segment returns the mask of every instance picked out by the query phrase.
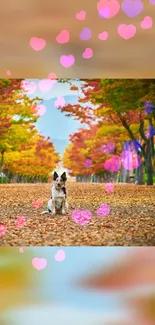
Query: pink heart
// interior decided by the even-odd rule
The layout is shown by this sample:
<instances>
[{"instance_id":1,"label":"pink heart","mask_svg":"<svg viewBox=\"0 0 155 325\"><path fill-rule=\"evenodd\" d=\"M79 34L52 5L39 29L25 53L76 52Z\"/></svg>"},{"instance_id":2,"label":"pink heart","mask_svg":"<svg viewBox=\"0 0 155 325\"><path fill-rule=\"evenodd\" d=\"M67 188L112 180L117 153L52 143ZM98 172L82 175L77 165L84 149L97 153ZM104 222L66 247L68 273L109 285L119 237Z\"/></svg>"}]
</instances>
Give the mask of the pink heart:
<instances>
[{"instance_id":1,"label":"pink heart","mask_svg":"<svg viewBox=\"0 0 155 325\"><path fill-rule=\"evenodd\" d=\"M110 14L110 9L108 8L106 8L99 11L99 16L102 18L108 18Z\"/></svg>"},{"instance_id":2,"label":"pink heart","mask_svg":"<svg viewBox=\"0 0 155 325\"><path fill-rule=\"evenodd\" d=\"M2 224L0 224L0 237L4 235L7 230L7 226L6 226Z\"/></svg>"},{"instance_id":3,"label":"pink heart","mask_svg":"<svg viewBox=\"0 0 155 325\"><path fill-rule=\"evenodd\" d=\"M43 207L42 206L43 203L42 200L37 200L35 201L36 200L32 201L32 207L37 208Z\"/></svg>"},{"instance_id":4,"label":"pink heart","mask_svg":"<svg viewBox=\"0 0 155 325\"><path fill-rule=\"evenodd\" d=\"M140 25L141 25L141 28L146 29L148 29L152 27L152 18L148 16L146 16L143 21L142 21Z\"/></svg>"},{"instance_id":5,"label":"pink heart","mask_svg":"<svg viewBox=\"0 0 155 325\"><path fill-rule=\"evenodd\" d=\"M65 101L63 97L59 96L55 102L55 104L54 102L55 107L59 108L64 106L65 105Z\"/></svg>"},{"instance_id":6,"label":"pink heart","mask_svg":"<svg viewBox=\"0 0 155 325\"><path fill-rule=\"evenodd\" d=\"M64 55L60 57L60 61L61 65L67 68L73 65L75 61L74 57L75 56L71 55L66 56Z\"/></svg>"},{"instance_id":7,"label":"pink heart","mask_svg":"<svg viewBox=\"0 0 155 325\"><path fill-rule=\"evenodd\" d=\"M34 37L30 39L30 45L35 51L39 51L43 49L46 45L46 41L45 40L41 38Z\"/></svg>"},{"instance_id":8,"label":"pink heart","mask_svg":"<svg viewBox=\"0 0 155 325\"><path fill-rule=\"evenodd\" d=\"M57 42L63 44L68 42L70 38L70 35L68 30L62 30L58 36L57 34L56 40Z\"/></svg>"},{"instance_id":9,"label":"pink heart","mask_svg":"<svg viewBox=\"0 0 155 325\"><path fill-rule=\"evenodd\" d=\"M6 73L8 76L11 76L11 71L9 70L7 70Z\"/></svg>"},{"instance_id":10,"label":"pink heart","mask_svg":"<svg viewBox=\"0 0 155 325\"><path fill-rule=\"evenodd\" d=\"M21 228L25 226L26 222L26 218L23 216L19 216L17 220L16 219L15 223L18 228Z\"/></svg>"},{"instance_id":11,"label":"pink heart","mask_svg":"<svg viewBox=\"0 0 155 325\"><path fill-rule=\"evenodd\" d=\"M97 9L101 16L102 16L102 13L104 18L108 18L108 19L114 16L118 13L120 9L120 5L118 1L116 0L100 0L97 5Z\"/></svg>"},{"instance_id":12,"label":"pink heart","mask_svg":"<svg viewBox=\"0 0 155 325\"><path fill-rule=\"evenodd\" d=\"M88 59L92 57L93 56L93 52L91 48L86 48L82 55L84 57L82 58Z\"/></svg>"},{"instance_id":13,"label":"pink heart","mask_svg":"<svg viewBox=\"0 0 155 325\"><path fill-rule=\"evenodd\" d=\"M102 204L100 206L97 210L97 215L100 216L108 216L110 213L110 206L106 203Z\"/></svg>"},{"instance_id":14,"label":"pink heart","mask_svg":"<svg viewBox=\"0 0 155 325\"><path fill-rule=\"evenodd\" d=\"M136 33L136 27L134 25L130 25L122 24L118 26L118 33L120 36L121 37L126 40L127 40L133 37Z\"/></svg>"},{"instance_id":15,"label":"pink heart","mask_svg":"<svg viewBox=\"0 0 155 325\"><path fill-rule=\"evenodd\" d=\"M72 215L72 219L73 219L75 223L79 224L81 226L87 225L90 221L92 216L91 212L88 210L73 210Z\"/></svg>"},{"instance_id":16,"label":"pink heart","mask_svg":"<svg viewBox=\"0 0 155 325\"><path fill-rule=\"evenodd\" d=\"M110 159L105 161L103 165L106 170L112 172L118 172L120 170L121 164L121 160L119 156L117 155L113 155Z\"/></svg>"},{"instance_id":17,"label":"pink heart","mask_svg":"<svg viewBox=\"0 0 155 325\"><path fill-rule=\"evenodd\" d=\"M54 85L57 81L57 79L58 79L56 74L52 72L50 73L49 74L47 78L48 79L52 80Z\"/></svg>"},{"instance_id":18,"label":"pink heart","mask_svg":"<svg viewBox=\"0 0 155 325\"><path fill-rule=\"evenodd\" d=\"M23 81L21 85L21 89L29 95L35 92L37 88L37 84L36 86L35 82Z\"/></svg>"},{"instance_id":19,"label":"pink heart","mask_svg":"<svg viewBox=\"0 0 155 325\"><path fill-rule=\"evenodd\" d=\"M92 165L92 160L88 158L87 158L84 163L84 167L87 168L91 167Z\"/></svg>"},{"instance_id":20,"label":"pink heart","mask_svg":"<svg viewBox=\"0 0 155 325\"><path fill-rule=\"evenodd\" d=\"M37 111L36 115L39 116L43 116L46 112L46 107L43 105L37 105Z\"/></svg>"},{"instance_id":21,"label":"pink heart","mask_svg":"<svg viewBox=\"0 0 155 325\"><path fill-rule=\"evenodd\" d=\"M35 269L40 270L44 269L47 265L47 260L43 258L36 258L38 257L32 259L32 264Z\"/></svg>"},{"instance_id":22,"label":"pink heart","mask_svg":"<svg viewBox=\"0 0 155 325\"><path fill-rule=\"evenodd\" d=\"M107 40L108 38L108 32L103 32L99 34L98 37L100 40Z\"/></svg>"},{"instance_id":23,"label":"pink heart","mask_svg":"<svg viewBox=\"0 0 155 325\"><path fill-rule=\"evenodd\" d=\"M44 80L40 80L38 84L38 86L42 92L47 92L51 90L55 82L55 81L50 79L46 79Z\"/></svg>"},{"instance_id":24,"label":"pink heart","mask_svg":"<svg viewBox=\"0 0 155 325\"><path fill-rule=\"evenodd\" d=\"M81 20L85 20L86 16L86 12L84 11L80 11L80 12L76 14L76 19Z\"/></svg>"},{"instance_id":25,"label":"pink heart","mask_svg":"<svg viewBox=\"0 0 155 325\"><path fill-rule=\"evenodd\" d=\"M65 261L65 252L63 250L59 250L55 256L55 260L59 262L63 261L64 259Z\"/></svg>"},{"instance_id":26,"label":"pink heart","mask_svg":"<svg viewBox=\"0 0 155 325\"><path fill-rule=\"evenodd\" d=\"M111 183L106 183L106 189L105 190L107 194L109 194L113 192L114 192L114 185Z\"/></svg>"},{"instance_id":27,"label":"pink heart","mask_svg":"<svg viewBox=\"0 0 155 325\"><path fill-rule=\"evenodd\" d=\"M24 253L24 248L22 247L20 247L19 251L21 252L19 253Z\"/></svg>"}]
</instances>

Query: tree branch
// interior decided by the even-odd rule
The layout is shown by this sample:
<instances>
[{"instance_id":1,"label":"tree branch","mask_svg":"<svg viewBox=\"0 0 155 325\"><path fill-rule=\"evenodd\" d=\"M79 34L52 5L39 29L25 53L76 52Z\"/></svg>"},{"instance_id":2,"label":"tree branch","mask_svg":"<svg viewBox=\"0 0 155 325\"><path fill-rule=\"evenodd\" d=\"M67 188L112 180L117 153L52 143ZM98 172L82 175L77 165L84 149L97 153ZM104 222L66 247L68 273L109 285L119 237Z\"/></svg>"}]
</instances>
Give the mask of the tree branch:
<instances>
[{"instance_id":1,"label":"tree branch","mask_svg":"<svg viewBox=\"0 0 155 325\"><path fill-rule=\"evenodd\" d=\"M134 135L131 129L130 128L130 127L127 123L125 119L120 115L122 114L118 114L120 120L125 129L127 130L130 137L133 141L137 141L137 140ZM139 143L139 146L141 150L141 152L144 158L146 158L146 154L144 149L142 145Z\"/></svg>"},{"instance_id":2,"label":"tree branch","mask_svg":"<svg viewBox=\"0 0 155 325\"><path fill-rule=\"evenodd\" d=\"M114 124L118 125L118 124L113 118L110 113L110 117L111 119L114 123Z\"/></svg>"},{"instance_id":3,"label":"tree branch","mask_svg":"<svg viewBox=\"0 0 155 325\"><path fill-rule=\"evenodd\" d=\"M147 144L148 144L148 140L145 135L144 130L144 120L142 120L141 113L140 111L139 116L139 122L140 124L139 131L142 138L145 142Z\"/></svg>"}]
</instances>

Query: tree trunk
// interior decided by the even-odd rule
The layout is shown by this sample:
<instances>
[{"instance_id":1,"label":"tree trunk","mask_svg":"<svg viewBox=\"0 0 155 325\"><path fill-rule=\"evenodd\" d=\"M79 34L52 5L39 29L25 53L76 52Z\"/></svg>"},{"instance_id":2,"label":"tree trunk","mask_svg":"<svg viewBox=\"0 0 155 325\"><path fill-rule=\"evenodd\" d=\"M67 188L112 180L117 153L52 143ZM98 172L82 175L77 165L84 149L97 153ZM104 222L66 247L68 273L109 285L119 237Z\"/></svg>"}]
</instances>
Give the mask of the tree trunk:
<instances>
[{"instance_id":1,"label":"tree trunk","mask_svg":"<svg viewBox=\"0 0 155 325\"><path fill-rule=\"evenodd\" d=\"M3 170L4 164L4 152L5 151L1 152L1 156L0 169L0 174Z\"/></svg>"},{"instance_id":2,"label":"tree trunk","mask_svg":"<svg viewBox=\"0 0 155 325\"><path fill-rule=\"evenodd\" d=\"M146 167L147 175L147 185L153 185L153 171L152 164L153 163L149 162Z\"/></svg>"},{"instance_id":3,"label":"tree trunk","mask_svg":"<svg viewBox=\"0 0 155 325\"><path fill-rule=\"evenodd\" d=\"M153 185L153 173L154 175L153 171L152 156L152 150L151 139L149 139L147 149L146 156L147 154L145 162L146 166L147 178L147 185Z\"/></svg>"},{"instance_id":4,"label":"tree trunk","mask_svg":"<svg viewBox=\"0 0 155 325\"><path fill-rule=\"evenodd\" d=\"M152 153L154 156L154 147L152 144L153 137L152 137L149 139L146 138L144 131L144 121L141 120L141 114L140 117L140 126L139 131L142 138L145 142L146 148L146 152L144 146L140 145L141 154L144 158L145 159L145 163L147 175L147 185L153 185L153 172L152 157L153 159ZM129 136L130 136L131 140L136 140L136 139L132 131L129 126L121 115L120 113L119 116L119 117L122 124L128 132Z\"/></svg>"},{"instance_id":5,"label":"tree trunk","mask_svg":"<svg viewBox=\"0 0 155 325\"><path fill-rule=\"evenodd\" d=\"M76 177L76 182L91 182L91 175L79 175L77 176Z\"/></svg>"},{"instance_id":6,"label":"tree trunk","mask_svg":"<svg viewBox=\"0 0 155 325\"><path fill-rule=\"evenodd\" d=\"M145 184L144 177L144 165L142 162L141 165L136 169L135 174L135 183L138 185L143 185Z\"/></svg>"},{"instance_id":7,"label":"tree trunk","mask_svg":"<svg viewBox=\"0 0 155 325\"><path fill-rule=\"evenodd\" d=\"M120 182L123 183L127 183L129 176L129 171L125 169L122 167L121 166L120 175Z\"/></svg>"}]
</instances>

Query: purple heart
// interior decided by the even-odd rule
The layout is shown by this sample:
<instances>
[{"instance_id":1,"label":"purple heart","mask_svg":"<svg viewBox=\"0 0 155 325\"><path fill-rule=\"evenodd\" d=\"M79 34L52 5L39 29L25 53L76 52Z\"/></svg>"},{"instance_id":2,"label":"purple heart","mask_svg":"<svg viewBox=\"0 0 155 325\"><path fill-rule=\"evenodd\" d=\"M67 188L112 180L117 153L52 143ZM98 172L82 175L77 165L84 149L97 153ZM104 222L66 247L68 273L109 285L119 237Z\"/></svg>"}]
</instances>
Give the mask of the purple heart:
<instances>
[{"instance_id":1,"label":"purple heart","mask_svg":"<svg viewBox=\"0 0 155 325\"><path fill-rule=\"evenodd\" d=\"M142 161L140 156L136 155L133 155L131 151L126 150L122 152L122 164L124 168L124 169L128 170L132 170L138 168L141 164Z\"/></svg>"},{"instance_id":2,"label":"purple heart","mask_svg":"<svg viewBox=\"0 0 155 325\"><path fill-rule=\"evenodd\" d=\"M123 0L121 6L122 9L124 13L128 16L132 18L136 16L143 10L144 6L141 0Z\"/></svg>"},{"instance_id":3,"label":"purple heart","mask_svg":"<svg viewBox=\"0 0 155 325\"><path fill-rule=\"evenodd\" d=\"M148 101L144 103L144 111L146 114L150 114L154 112L153 111L155 110L155 107L151 101L148 102Z\"/></svg>"},{"instance_id":4,"label":"purple heart","mask_svg":"<svg viewBox=\"0 0 155 325\"><path fill-rule=\"evenodd\" d=\"M149 125L149 126L146 131L145 134L145 135L148 139L154 136L155 134L155 128L154 130L153 126Z\"/></svg>"},{"instance_id":5,"label":"purple heart","mask_svg":"<svg viewBox=\"0 0 155 325\"><path fill-rule=\"evenodd\" d=\"M100 10L99 11L98 13L101 18L108 18L110 14L110 12L109 8L105 8Z\"/></svg>"},{"instance_id":6,"label":"purple heart","mask_svg":"<svg viewBox=\"0 0 155 325\"><path fill-rule=\"evenodd\" d=\"M82 32L80 34L80 39L83 40L88 40L92 37L92 33L90 29L88 28L83 28Z\"/></svg>"},{"instance_id":7,"label":"purple heart","mask_svg":"<svg viewBox=\"0 0 155 325\"><path fill-rule=\"evenodd\" d=\"M150 4L155 5L155 0L149 0Z\"/></svg>"}]
</instances>

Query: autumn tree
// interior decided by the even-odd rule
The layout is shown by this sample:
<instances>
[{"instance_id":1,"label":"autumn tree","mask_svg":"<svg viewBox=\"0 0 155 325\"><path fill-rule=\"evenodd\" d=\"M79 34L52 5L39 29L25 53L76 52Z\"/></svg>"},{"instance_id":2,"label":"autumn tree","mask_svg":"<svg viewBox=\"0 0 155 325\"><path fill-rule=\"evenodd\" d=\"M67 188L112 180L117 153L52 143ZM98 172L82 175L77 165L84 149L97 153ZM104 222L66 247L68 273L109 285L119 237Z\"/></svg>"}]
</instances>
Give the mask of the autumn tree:
<instances>
[{"instance_id":1,"label":"autumn tree","mask_svg":"<svg viewBox=\"0 0 155 325\"><path fill-rule=\"evenodd\" d=\"M154 137L155 133L154 129L155 123L155 109L154 105L155 101L155 81L151 79L142 80L132 79L104 79L100 81L94 80L86 81L82 87L83 89L84 98L79 98L79 104L75 105L67 105L60 110L66 113L67 116L74 116L75 119L78 119L82 122L86 123L91 127L92 122L94 122L97 118L101 125L104 125L105 120L109 120L112 124L120 127L120 132L122 126L126 131L130 140L134 141L134 143L139 143L139 148L138 153L144 160L147 176L147 185L153 185L153 167L155 154L154 149ZM84 107L82 104L88 104ZM91 102L94 106L90 105Z\"/></svg>"},{"instance_id":2,"label":"autumn tree","mask_svg":"<svg viewBox=\"0 0 155 325\"><path fill-rule=\"evenodd\" d=\"M70 136L70 144L66 149L63 158L63 162L64 166L70 170L72 175L80 176L81 178L86 180L86 175L90 175L94 174L102 177L102 178L106 177L110 177L109 173L104 167L104 162L110 158L114 155L119 154L121 149L118 139L114 139L113 134L108 134L103 138L100 132L100 127L97 125L93 125L91 129L80 129L75 133Z\"/></svg>"},{"instance_id":3,"label":"autumn tree","mask_svg":"<svg viewBox=\"0 0 155 325\"><path fill-rule=\"evenodd\" d=\"M21 80L15 80L13 79L9 80L1 79L0 82L0 152L1 156L0 167L0 172L3 168L4 164L4 156L7 151L13 150L18 150L20 144L24 142L28 142L31 137L33 133L33 124L38 120L38 116L32 112L32 106L38 102L39 98L31 100L29 98L20 88Z\"/></svg>"},{"instance_id":4,"label":"autumn tree","mask_svg":"<svg viewBox=\"0 0 155 325\"><path fill-rule=\"evenodd\" d=\"M0 151L1 155L0 170L5 170L6 174L14 176L19 180L23 179L31 181L38 180L47 180L50 171L54 169L59 160L59 155L55 150L54 146L49 137L47 138L39 134L35 128L35 124L39 116L38 113L38 104L41 100L40 98L30 99L27 95L24 88L22 80L10 79L12 80L1 79L0 82Z\"/></svg>"},{"instance_id":5,"label":"autumn tree","mask_svg":"<svg viewBox=\"0 0 155 325\"><path fill-rule=\"evenodd\" d=\"M38 134L39 133L35 130L33 136L28 144L24 143L20 145L20 150L13 152L10 151L6 154L5 169L7 171L8 175L12 175L16 176L16 181L26 181L30 182L39 181L47 181L50 173L56 166L60 159L59 154L55 150L54 146L49 137L47 138Z\"/></svg>"},{"instance_id":6,"label":"autumn tree","mask_svg":"<svg viewBox=\"0 0 155 325\"><path fill-rule=\"evenodd\" d=\"M90 130L86 129L80 129L80 130L73 134L69 137L70 142L69 146L66 149L63 158L63 165L70 170L70 174L73 176L74 175L78 176L81 175L91 175L92 171L92 168L85 168L85 162L88 157L89 153L88 152L84 153L83 151L88 149L87 148L86 141L92 137L92 133L90 133Z\"/></svg>"},{"instance_id":7,"label":"autumn tree","mask_svg":"<svg viewBox=\"0 0 155 325\"><path fill-rule=\"evenodd\" d=\"M153 170L154 148L154 141L153 139L155 134L154 130L155 122L155 108L153 103L155 102L155 84L154 80L122 80L105 80L107 79L101 81L100 88L97 92L92 94L93 99L101 105L96 112L97 116L103 118L107 116L116 124L120 123L124 127L132 141L140 140L139 143L139 154L143 157L145 164L148 179L147 182L148 186L153 184ZM149 133L147 136L147 132Z\"/></svg>"}]
</instances>

